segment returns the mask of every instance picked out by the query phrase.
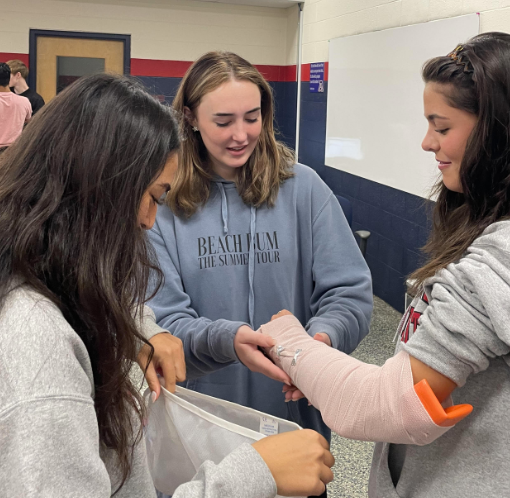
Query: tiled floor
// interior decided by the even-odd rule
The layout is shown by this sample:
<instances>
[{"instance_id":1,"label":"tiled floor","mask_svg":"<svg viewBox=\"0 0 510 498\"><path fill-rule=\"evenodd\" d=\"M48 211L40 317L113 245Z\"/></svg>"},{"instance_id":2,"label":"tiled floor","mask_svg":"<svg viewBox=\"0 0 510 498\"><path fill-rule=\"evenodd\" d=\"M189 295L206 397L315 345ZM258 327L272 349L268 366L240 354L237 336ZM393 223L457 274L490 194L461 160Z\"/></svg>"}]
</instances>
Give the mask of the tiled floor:
<instances>
[{"instance_id":1,"label":"tiled floor","mask_svg":"<svg viewBox=\"0 0 510 498\"><path fill-rule=\"evenodd\" d=\"M373 443L349 440L333 434L331 446L336 461L334 469L335 479L328 487L328 498L366 498L369 473L373 448ZM380 299L375 296L374 301L374 309L370 333L361 343L352 356L366 362L381 365L389 357L393 355L394 348L393 337L401 317L401 314Z\"/></svg>"}]
</instances>

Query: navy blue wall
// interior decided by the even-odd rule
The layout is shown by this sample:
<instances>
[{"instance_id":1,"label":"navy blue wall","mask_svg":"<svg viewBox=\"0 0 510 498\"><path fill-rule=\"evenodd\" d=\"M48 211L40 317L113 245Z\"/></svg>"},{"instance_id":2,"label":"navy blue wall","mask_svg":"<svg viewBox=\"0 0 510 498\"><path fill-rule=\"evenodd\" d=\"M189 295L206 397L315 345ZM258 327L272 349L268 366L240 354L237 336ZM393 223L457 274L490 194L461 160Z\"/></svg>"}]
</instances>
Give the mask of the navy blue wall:
<instances>
[{"instance_id":1,"label":"navy blue wall","mask_svg":"<svg viewBox=\"0 0 510 498\"><path fill-rule=\"evenodd\" d=\"M411 194L344 172L325 166L326 107L327 103L327 82L324 93L309 93L309 82L303 82L301 90L301 107L299 161L314 168L334 192L349 199L353 206L353 230L368 230L372 233L368 241L366 258L373 277L374 293L399 311L404 311L405 278L424 261L419 249L425 244L430 228L427 214L432 207L431 203Z\"/></svg>"},{"instance_id":2,"label":"navy blue wall","mask_svg":"<svg viewBox=\"0 0 510 498\"><path fill-rule=\"evenodd\" d=\"M279 131L278 139L284 142L293 149L295 148L296 128L297 87L297 82L269 82L273 90L275 105L275 128Z\"/></svg>"}]
</instances>

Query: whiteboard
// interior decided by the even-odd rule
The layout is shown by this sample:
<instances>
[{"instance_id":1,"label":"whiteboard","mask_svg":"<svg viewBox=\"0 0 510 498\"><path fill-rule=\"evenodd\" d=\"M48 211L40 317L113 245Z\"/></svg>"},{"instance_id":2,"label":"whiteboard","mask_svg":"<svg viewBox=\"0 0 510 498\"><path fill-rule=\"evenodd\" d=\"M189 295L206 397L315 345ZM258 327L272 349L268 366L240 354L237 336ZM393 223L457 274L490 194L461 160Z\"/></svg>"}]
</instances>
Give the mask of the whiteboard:
<instances>
[{"instance_id":1,"label":"whiteboard","mask_svg":"<svg viewBox=\"0 0 510 498\"><path fill-rule=\"evenodd\" d=\"M420 145L428 128L423 113L423 92L424 84L421 77L421 69L425 61L436 56L449 53L460 43L479 33L479 14L463 16L397 28L334 39L329 42L329 71L325 161L326 165L422 197L428 197L432 184L438 175L437 164L432 153L423 151Z\"/></svg>"}]
</instances>

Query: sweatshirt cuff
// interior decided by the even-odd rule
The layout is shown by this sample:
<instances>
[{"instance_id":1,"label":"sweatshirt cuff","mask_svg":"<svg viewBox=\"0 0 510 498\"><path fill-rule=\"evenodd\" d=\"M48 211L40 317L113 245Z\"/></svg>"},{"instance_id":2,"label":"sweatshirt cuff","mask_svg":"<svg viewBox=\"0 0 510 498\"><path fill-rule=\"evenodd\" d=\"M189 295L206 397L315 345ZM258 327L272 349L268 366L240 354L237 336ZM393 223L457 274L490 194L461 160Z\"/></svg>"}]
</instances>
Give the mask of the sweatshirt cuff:
<instances>
[{"instance_id":1,"label":"sweatshirt cuff","mask_svg":"<svg viewBox=\"0 0 510 498\"><path fill-rule=\"evenodd\" d=\"M243 325L250 326L247 322L235 321L220 319L215 322L216 333L214 337L215 341L214 340L215 345L213 348L216 361L224 362L225 360L230 361L240 361L236 353L234 345L234 339L238 329Z\"/></svg>"},{"instance_id":2,"label":"sweatshirt cuff","mask_svg":"<svg viewBox=\"0 0 510 498\"><path fill-rule=\"evenodd\" d=\"M150 306L144 305L141 318L138 322L138 318L135 314L135 320L137 320L138 332L148 341L154 336L160 333L169 333L168 331L162 328L156 323L155 315ZM138 350L145 344L141 341Z\"/></svg>"},{"instance_id":3,"label":"sweatshirt cuff","mask_svg":"<svg viewBox=\"0 0 510 498\"><path fill-rule=\"evenodd\" d=\"M220 466L228 470L231 477L229 480L230 493L224 493L229 496L242 496L248 498L274 498L277 492L277 486L269 468L258 452L249 443L244 443L222 460ZM239 479L231 479L236 475Z\"/></svg>"},{"instance_id":4,"label":"sweatshirt cuff","mask_svg":"<svg viewBox=\"0 0 510 498\"><path fill-rule=\"evenodd\" d=\"M338 350L343 351L345 348L345 343L343 334L340 334L337 329L326 323L315 320L310 325L307 331L312 338L318 333L326 333L329 337L331 341L331 347Z\"/></svg>"}]
</instances>

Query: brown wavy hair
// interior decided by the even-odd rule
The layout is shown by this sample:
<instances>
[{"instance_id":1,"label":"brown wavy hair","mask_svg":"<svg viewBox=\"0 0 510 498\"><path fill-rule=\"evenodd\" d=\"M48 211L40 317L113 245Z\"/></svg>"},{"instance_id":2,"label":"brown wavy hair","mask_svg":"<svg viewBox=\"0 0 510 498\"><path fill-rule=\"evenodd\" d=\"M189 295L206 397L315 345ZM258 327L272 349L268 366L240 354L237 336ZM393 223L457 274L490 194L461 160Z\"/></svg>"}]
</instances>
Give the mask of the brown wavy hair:
<instances>
[{"instance_id":1,"label":"brown wavy hair","mask_svg":"<svg viewBox=\"0 0 510 498\"><path fill-rule=\"evenodd\" d=\"M257 85L261 94L262 131L257 144L247 163L236 171L237 176L235 181L239 194L246 204L258 207L264 204L274 206L280 186L285 180L293 176L294 153L281 142L276 141L273 122L274 114L274 105L271 87L256 68L242 57L230 52L214 51L205 54L193 63L184 76L173 103L174 108L181 117L180 130L183 138L178 171L168 199L169 205L175 213L187 216L194 214L198 206L205 203L209 197L212 177L213 173L208 161L208 153L199 133L193 133L191 123L184 117L184 107L189 108L193 113L199 105L203 96L229 80L248 81Z\"/></svg>"},{"instance_id":2,"label":"brown wavy hair","mask_svg":"<svg viewBox=\"0 0 510 498\"><path fill-rule=\"evenodd\" d=\"M437 57L426 62L423 68L423 78L426 84L430 82L439 84L449 105L474 115L478 118L474 128L468 140L460 168L461 194L448 190L440 179L435 186L434 191L438 196L433 215L433 225L430 237L424 249L429 258L425 265L410 276L416 280L416 289L420 288L424 281L449 264L459 259L476 238L492 223L510 217L510 34L492 32L476 36L447 56Z\"/></svg>"},{"instance_id":3,"label":"brown wavy hair","mask_svg":"<svg viewBox=\"0 0 510 498\"><path fill-rule=\"evenodd\" d=\"M0 156L0 305L15 280L23 282L55 303L86 346L92 366L95 395L94 400L101 447L113 450L117 457L121 476L120 489L130 474L134 444L141 438L141 424L132 419L133 412L142 420L144 403L128 374L143 339L131 310L139 310L145 300L149 276L156 272L156 285L162 277L143 230L138 226L138 211L145 191L161 172L167 160L179 147L178 126L171 109L160 104L139 84L129 78L103 74L80 79L57 96L32 119L16 142Z\"/></svg>"}]
</instances>

